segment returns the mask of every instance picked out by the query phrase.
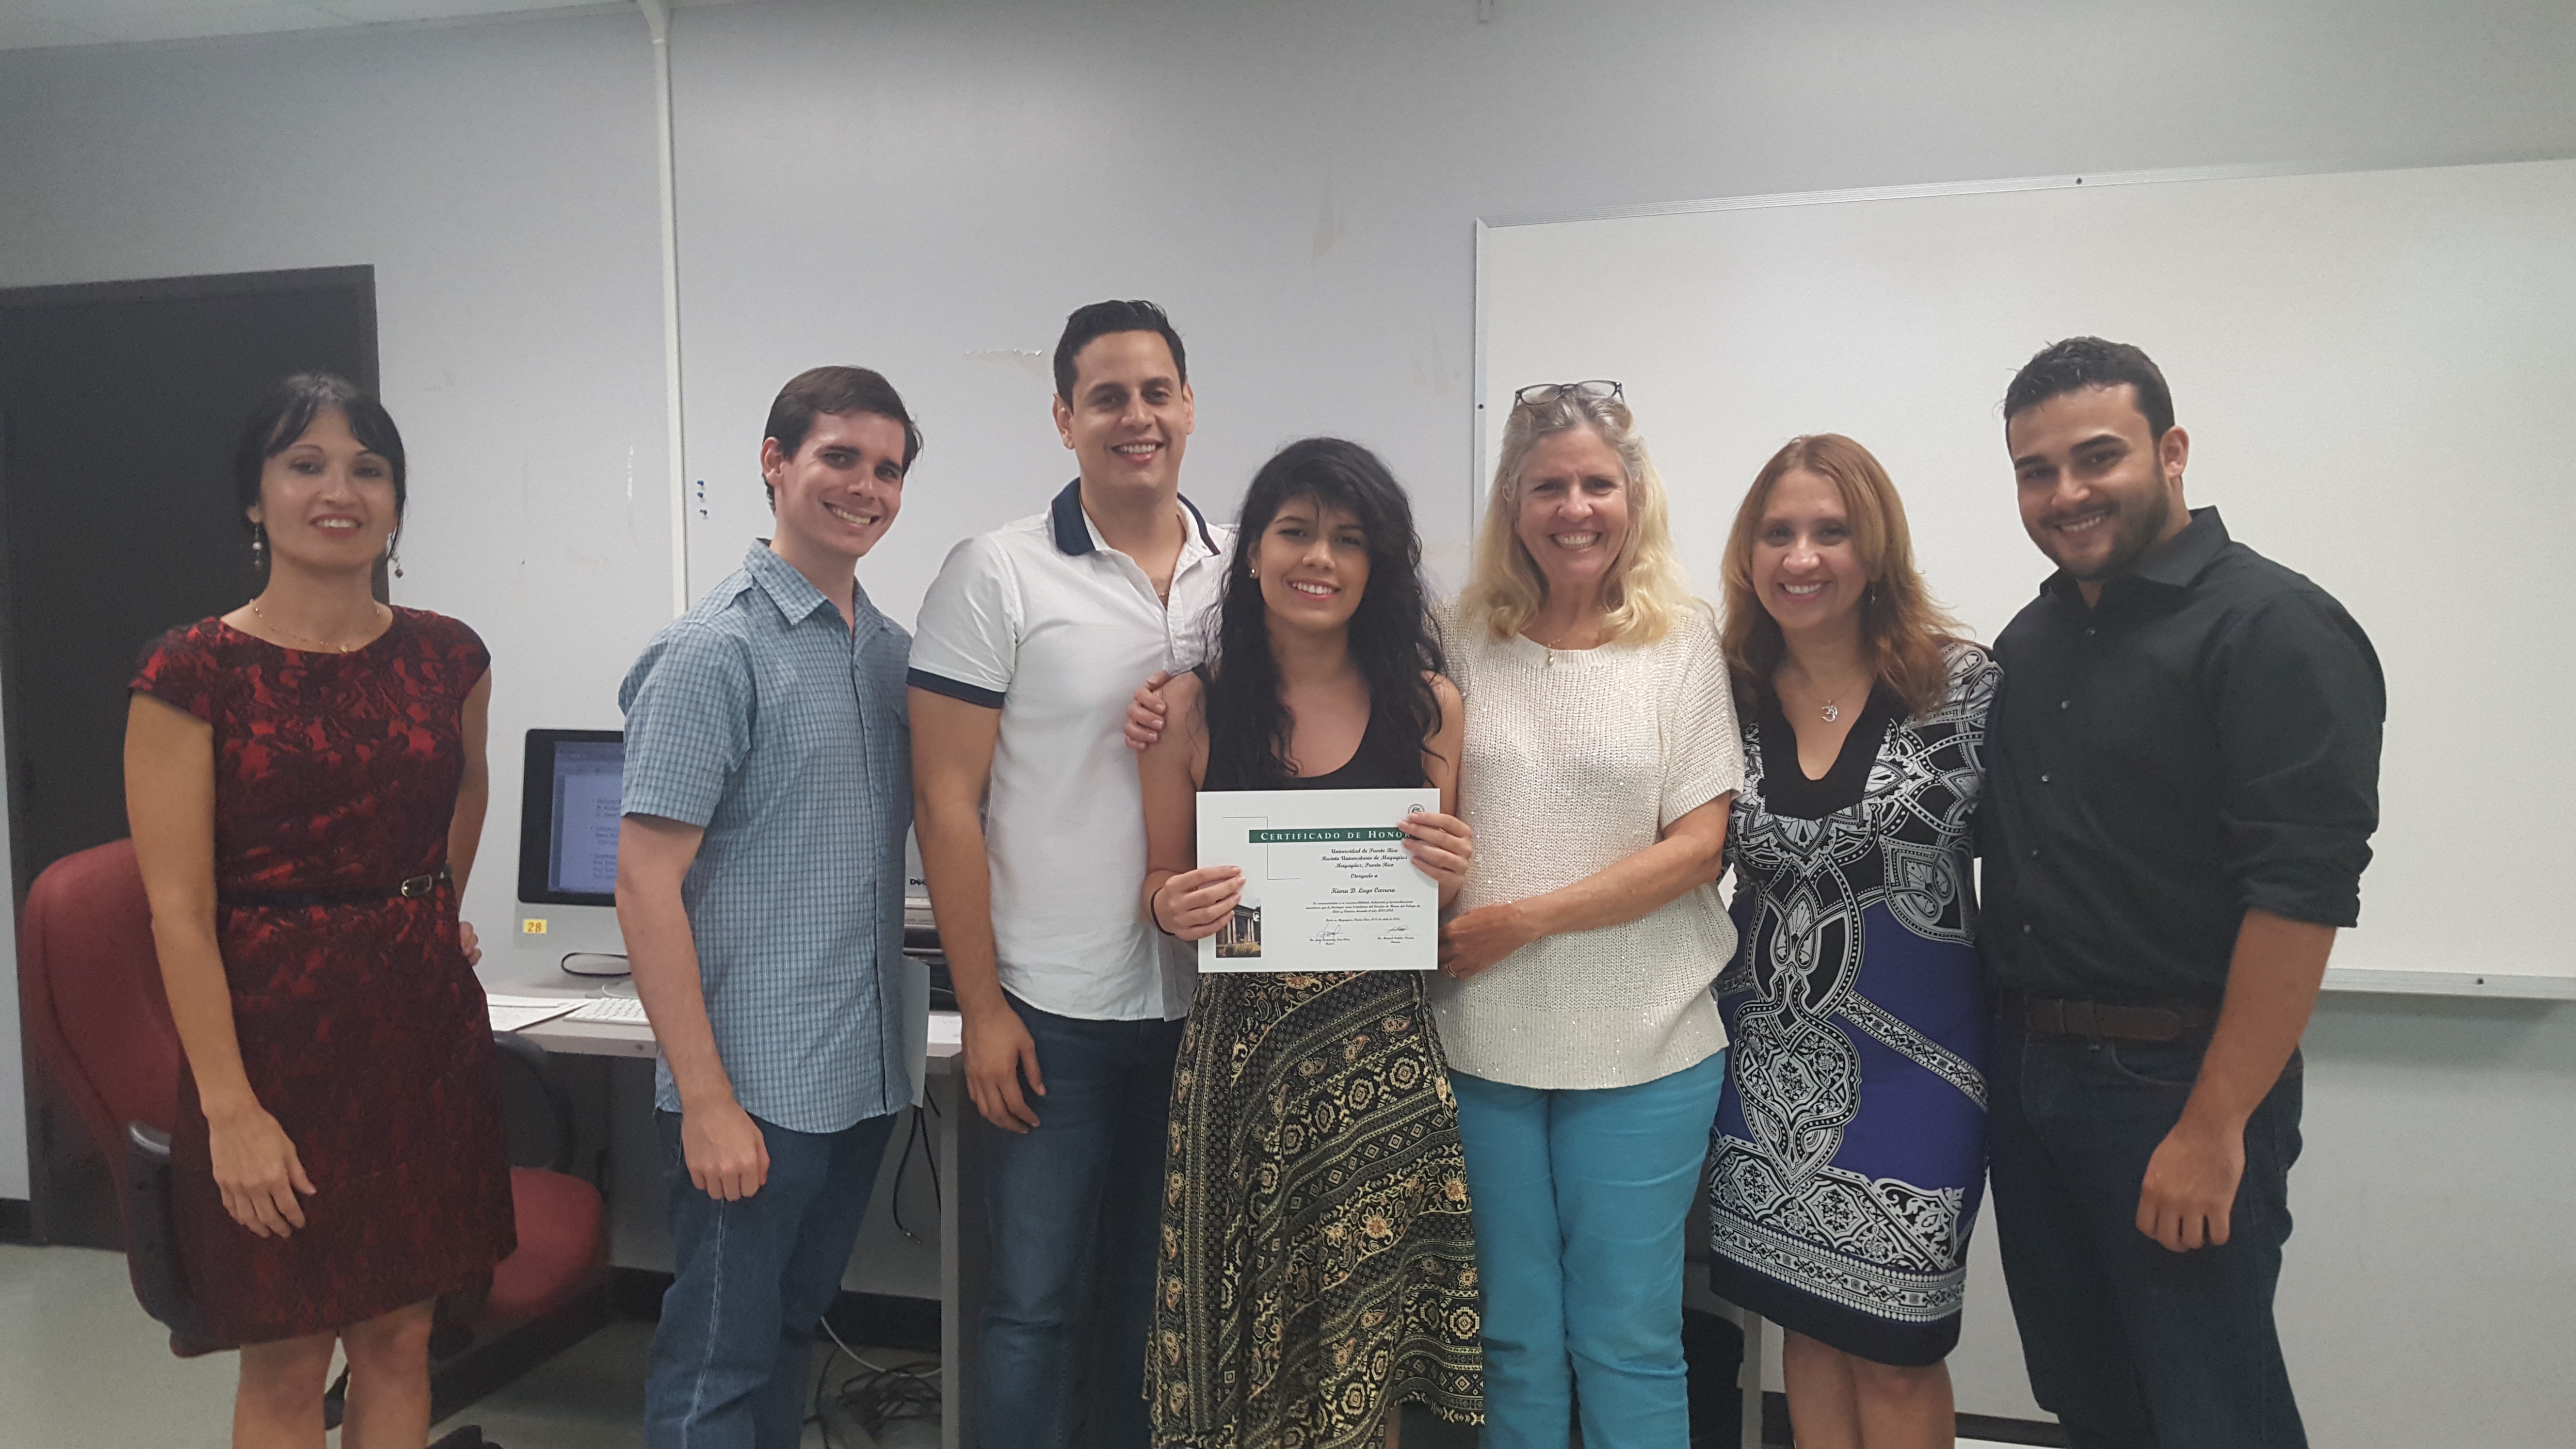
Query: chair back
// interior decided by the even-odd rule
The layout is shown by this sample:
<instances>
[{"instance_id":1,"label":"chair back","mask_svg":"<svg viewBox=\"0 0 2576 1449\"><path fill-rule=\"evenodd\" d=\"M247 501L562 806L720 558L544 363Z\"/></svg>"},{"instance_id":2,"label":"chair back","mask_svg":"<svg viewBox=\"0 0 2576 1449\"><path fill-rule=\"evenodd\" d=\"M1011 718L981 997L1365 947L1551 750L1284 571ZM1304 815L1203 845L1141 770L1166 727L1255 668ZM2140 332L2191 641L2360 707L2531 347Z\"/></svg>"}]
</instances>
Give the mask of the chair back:
<instances>
[{"instance_id":1,"label":"chair back","mask_svg":"<svg viewBox=\"0 0 2576 1449\"><path fill-rule=\"evenodd\" d=\"M148 906L132 842L120 840L66 856L50 865L31 886L24 910L19 960L24 1031L31 1048L48 1064L117 1177L121 1196L126 1186L127 1124L136 1121L167 1134L173 1125L182 1052L162 984Z\"/></svg>"},{"instance_id":2,"label":"chair back","mask_svg":"<svg viewBox=\"0 0 2576 1449\"><path fill-rule=\"evenodd\" d=\"M85 1124L114 1174L132 1285L144 1309L172 1330L175 1349L200 1352L170 1219L168 1134L174 1123L182 1051L163 989L144 887L131 840L119 840L58 859L35 880L26 901L19 955L23 1035Z\"/></svg>"}]
</instances>

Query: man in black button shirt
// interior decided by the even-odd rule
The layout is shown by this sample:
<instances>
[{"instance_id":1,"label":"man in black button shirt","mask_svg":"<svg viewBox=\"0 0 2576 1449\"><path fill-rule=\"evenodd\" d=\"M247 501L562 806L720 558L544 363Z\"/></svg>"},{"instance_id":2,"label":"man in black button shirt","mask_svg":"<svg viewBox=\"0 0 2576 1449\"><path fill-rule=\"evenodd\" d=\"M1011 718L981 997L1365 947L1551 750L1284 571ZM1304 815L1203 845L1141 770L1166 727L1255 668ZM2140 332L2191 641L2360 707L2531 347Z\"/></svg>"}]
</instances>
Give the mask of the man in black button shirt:
<instances>
[{"instance_id":1,"label":"man in black button shirt","mask_svg":"<svg viewBox=\"0 0 2576 1449\"><path fill-rule=\"evenodd\" d=\"M2138 348L2080 337L2047 347L2013 379L2003 409L2024 526L2058 570L1996 642L2004 677L1989 723L1981 943L1998 1015L1990 1068L1992 1181L2004 1263L2035 1392L2081 1446L2196 1449L2305 1445L2272 1317L2302 1100L2298 1042L2316 998L2336 928L2354 924L2376 811L2384 684L2369 640L2335 600L2307 579L2230 540L2214 508L2187 509L2182 491L2188 445L2160 371Z\"/></svg>"}]
</instances>

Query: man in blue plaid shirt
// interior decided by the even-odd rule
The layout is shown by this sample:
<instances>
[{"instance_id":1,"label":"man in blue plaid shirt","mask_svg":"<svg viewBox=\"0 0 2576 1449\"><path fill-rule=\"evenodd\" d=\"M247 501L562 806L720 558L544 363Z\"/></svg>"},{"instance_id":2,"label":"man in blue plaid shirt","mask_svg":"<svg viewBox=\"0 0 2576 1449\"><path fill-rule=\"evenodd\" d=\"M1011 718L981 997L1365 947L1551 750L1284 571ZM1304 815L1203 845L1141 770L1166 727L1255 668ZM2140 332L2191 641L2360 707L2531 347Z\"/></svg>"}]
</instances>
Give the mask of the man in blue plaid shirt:
<instances>
[{"instance_id":1,"label":"man in blue plaid shirt","mask_svg":"<svg viewBox=\"0 0 2576 1449\"><path fill-rule=\"evenodd\" d=\"M912 805L905 675L910 636L871 606L854 569L893 522L921 438L896 391L872 370L826 366L791 379L772 407L760 456L776 522L774 539L752 547L742 567L651 641L619 692L627 720L616 896L635 981L661 1051L656 1114L668 1176L674 1271L647 1371L646 1444L674 1449L789 1449L800 1440L813 1330L839 1288L896 1115L919 1096L926 1022L926 979L901 956L903 858Z\"/></svg>"}]
</instances>

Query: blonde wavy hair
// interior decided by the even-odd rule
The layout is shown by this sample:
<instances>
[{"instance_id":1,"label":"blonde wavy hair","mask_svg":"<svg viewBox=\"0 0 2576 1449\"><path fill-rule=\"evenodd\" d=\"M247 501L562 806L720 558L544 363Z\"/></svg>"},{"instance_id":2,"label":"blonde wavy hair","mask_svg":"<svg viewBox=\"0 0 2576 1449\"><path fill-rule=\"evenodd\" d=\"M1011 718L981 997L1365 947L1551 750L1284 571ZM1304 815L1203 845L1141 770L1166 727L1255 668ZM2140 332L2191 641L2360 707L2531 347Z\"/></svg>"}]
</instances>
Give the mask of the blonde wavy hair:
<instances>
[{"instance_id":1,"label":"blonde wavy hair","mask_svg":"<svg viewBox=\"0 0 2576 1449\"><path fill-rule=\"evenodd\" d=\"M1516 531L1527 467L1534 449L1549 436L1579 427L1590 429L1620 457L1625 472L1629 522L1626 541L1603 582L1607 641L1648 643L1661 639L1687 614L1707 608L1692 596L1672 540L1666 492L1630 411L1620 399L1587 399L1569 390L1546 403L1515 405L1508 417L1469 580L1459 596L1462 611L1501 640L1519 634L1536 616L1548 592L1543 573Z\"/></svg>"}]
</instances>

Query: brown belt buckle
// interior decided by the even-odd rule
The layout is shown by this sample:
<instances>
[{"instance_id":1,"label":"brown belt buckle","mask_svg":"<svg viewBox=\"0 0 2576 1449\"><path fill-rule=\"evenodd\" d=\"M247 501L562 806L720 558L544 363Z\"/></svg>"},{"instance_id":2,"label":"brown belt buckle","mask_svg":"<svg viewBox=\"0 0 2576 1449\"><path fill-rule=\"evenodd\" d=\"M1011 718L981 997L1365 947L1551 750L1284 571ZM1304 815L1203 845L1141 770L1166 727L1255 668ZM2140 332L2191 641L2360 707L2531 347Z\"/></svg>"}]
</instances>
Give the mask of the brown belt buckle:
<instances>
[{"instance_id":1,"label":"brown belt buckle","mask_svg":"<svg viewBox=\"0 0 2576 1449\"><path fill-rule=\"evenodd\" d=\"M414 899L430 896L436 888L440 876L434 873L406 879L399 884L398 893L401 898Z\"/></svg>"}]
</instances>

